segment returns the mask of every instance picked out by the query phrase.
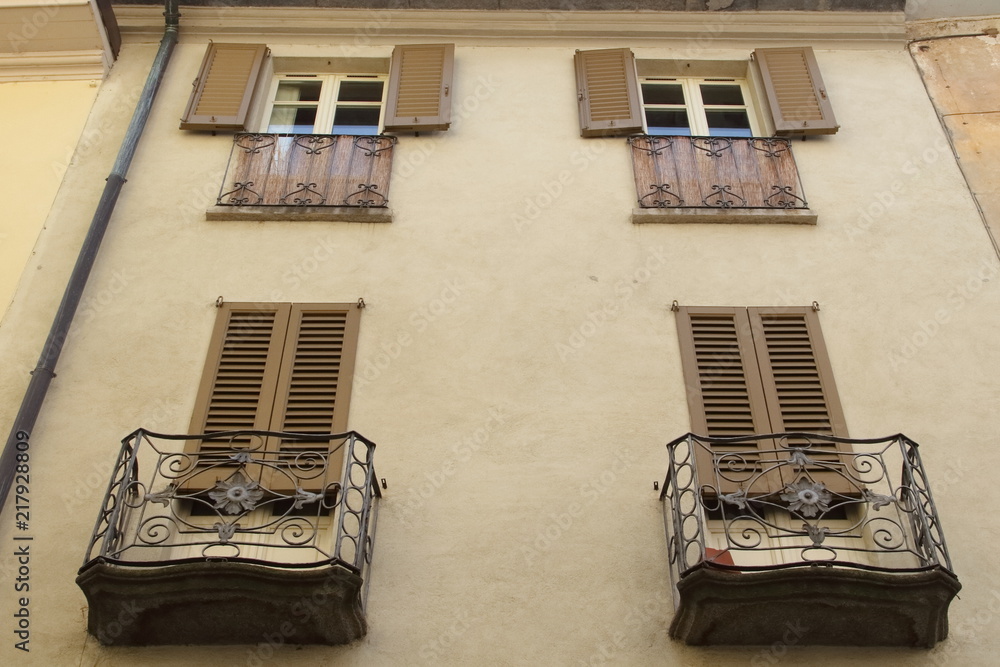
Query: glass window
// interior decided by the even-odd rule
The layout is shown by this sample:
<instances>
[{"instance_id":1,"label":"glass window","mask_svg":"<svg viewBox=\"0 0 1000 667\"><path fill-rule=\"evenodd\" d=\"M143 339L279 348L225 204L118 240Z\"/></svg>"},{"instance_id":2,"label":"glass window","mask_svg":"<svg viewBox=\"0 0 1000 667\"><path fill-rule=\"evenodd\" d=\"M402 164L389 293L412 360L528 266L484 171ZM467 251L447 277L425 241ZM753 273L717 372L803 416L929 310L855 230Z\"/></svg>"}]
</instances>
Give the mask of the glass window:
<instances>
[{"instance_id":1,"label":"glass window","mask_svg":"<svg viewBox=\"0 0 1000 667\"><path fill-rule=\"evenodd\" d=\"M761 134L751 107L747 102L749 95L746 81L739 79L669 78L650 78L641 81L641 92L646 134L664 136L688 136L749 137Z\"/></svg>"},{"instance_id":2,"label":"glass window","mask_svg":"<svg viewBox=\"0 0 1000 667\"><path fill-rule=\"evenodd\" d=\"M380 132L386 91L386 77L381 75L279 75L276 81L264 131L287 134L327 134L374 135Z\"/></svg>"}]
</instances>

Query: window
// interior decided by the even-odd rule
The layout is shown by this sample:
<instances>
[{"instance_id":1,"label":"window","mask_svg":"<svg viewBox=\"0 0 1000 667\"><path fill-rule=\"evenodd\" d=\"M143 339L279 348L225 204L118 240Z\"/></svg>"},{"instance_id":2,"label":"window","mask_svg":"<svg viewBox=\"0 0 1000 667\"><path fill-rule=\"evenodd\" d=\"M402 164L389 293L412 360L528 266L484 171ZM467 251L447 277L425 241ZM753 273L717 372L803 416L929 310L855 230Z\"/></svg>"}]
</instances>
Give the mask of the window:
<instances>
[{"instance_id":1,"label":"window","mask_svg":"<svg viewBox=\"0 0 1000 667\"><path fill-rule=\"evenodd\" d=\"M758 136L762 134L749 102L750 96L748 84L745 79L725 78L689 78L645 77L640 80L640 91L642 100L644 128L646 134L657 136L702 136L743 137Z\"/></svg>"},{"instance_id":2,"label":"window","mask_svg":"<svg viewBox=\"0 0 1000 667\"><path fill-rule=\"evenodd\" d=\"M372 135L378 134L382 125L384 104L387 90L386 77L372 74L320 75L289 74L276 77L272 85L269 107L265 115L268 120L262 130L269 133L302 134Z\"/></svg>"},{"instance_id":3,"label":"window","mask_svg":"<svg viewBox=\"0 0 1000 667\"><path fill-rule=\"evenodd\" d=\"M636 60L630 48L577 51L575 57L581 130L582 136L605 136L647 132L654 135L747 137L764 135L765 118L758 118L754 108L758 105L773 127L775 135L832 134L838 129L814 54L809 47L755 49L752 61L708 61ZM759 78L759 90L752 89L750 80Z\"/></svg>"},{"instance_id":4,"label":"window","mask_svg":"<svg viewBox=\"0 0 1000 667\"><path fill-rule=\"evenodd\" d=\"M260 430L312 434L340 433L346 430L360 313L356 304L266 304L226 303L219 310L191 424L191 432L195 434L245 430ZM310 443L294 444L272 435L261 446L292 463L298 448L312 448ZM234 443L259 448L261 444L241 435L231 442L219 443L227 449ZM200 443L198 454L212 453L212 442ZM210 479L196 480L194 486L215 484L217 473ZM331 462L329 468L339 473L340 464Z\"/></svg>"},{"instance_id":5,"label":"window","mask_svg":"<svg viewBox=\"0 0 1000 667\"><path fill-rule=\"evenodd\" d=\"M263 126L268 132L315 134L376 134L378 129L401 132L447 130L450 125L451 90L454 65L454 44L399 45L394 48L387 70L380 59L275 58L265 45L210 43L180 125L181 129L257 131ZM268 85L268 73L276 70L279 76ZM255 123L255 109L263 120ZM368 66L357 68L358 61L365 61Z\"/></svg>"},{"instance_id":6,"label":"window","mask_svg":"<svg viewBox=\"0 0 1000 667\"><path fill-rule=\"evenodd\" d=\"M710 437L728 437L759 434L798 432L847 437L846 427L816 311L810 307L765 308L761 307L680 307L676 313L683 368L693 433ZM835 460L839 451L837 443L825 442L820 449L814 447L809 450L817 460ZM844 486L835 475L816 470L813 477L838 491ZM712 459L704 457L697 464L705 470L712 470ZM769 441L760 441L760 450L774 449ZM761 467L760 459L749 464ZM736 491L735 486L724 491ZM726 447L716 444L713 449Z\"/></svg>"}]
</instances>

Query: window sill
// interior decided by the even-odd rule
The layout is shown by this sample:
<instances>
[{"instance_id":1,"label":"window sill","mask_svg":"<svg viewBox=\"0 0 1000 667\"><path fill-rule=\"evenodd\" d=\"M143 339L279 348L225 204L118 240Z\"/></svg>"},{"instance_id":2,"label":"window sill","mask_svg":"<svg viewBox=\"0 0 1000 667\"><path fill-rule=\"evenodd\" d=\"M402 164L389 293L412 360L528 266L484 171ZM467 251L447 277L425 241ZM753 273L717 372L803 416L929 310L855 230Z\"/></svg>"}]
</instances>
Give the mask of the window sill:
<instances>
[{"instance_id":1,"label":"window sill","mask_svg":"<svg viewBox=\"0 0 1000 667\"><path fill-rule=\"evenodd\" d=\"M708 208L634 208L632 214L632 222L636 224L651 223L700 223L723 224L796 224L815 225L819 216L806 209L778 209L770 210L762 209Z\"/></svg>"},{"instance_id":2,"label":"window sill","mask_svg":"<svg viewBox=\"0 0 1000 667\"><path fill-rule=\"evenodd\" d=\"M289 221L392 223L393 212L390 208L372 207L368 208L354 207L310 206L239 206L217 205L206 210L206 219L212 221Z\"/></svg>"}]
</instances>

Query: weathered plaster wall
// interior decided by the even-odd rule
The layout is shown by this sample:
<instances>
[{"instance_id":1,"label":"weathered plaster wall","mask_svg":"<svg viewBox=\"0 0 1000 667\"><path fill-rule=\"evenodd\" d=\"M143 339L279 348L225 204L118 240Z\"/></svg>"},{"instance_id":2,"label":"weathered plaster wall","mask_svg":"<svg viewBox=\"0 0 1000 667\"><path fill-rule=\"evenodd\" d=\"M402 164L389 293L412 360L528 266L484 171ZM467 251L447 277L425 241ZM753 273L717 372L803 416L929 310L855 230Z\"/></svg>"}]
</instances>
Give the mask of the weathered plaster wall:
<instances>
[{"instance_id":1,"label":"weathered plaster wall","mask_svg":"<svg viewBox=\"0 0 1000 667\"><path fill-rule=\"evenodd\" d=\"M545 39L508 48L501 39L457 40L453 129L400 140L394 165L391 224L205 222L229 155L231 137L181 132L176 128L207 40L185 38L172 61L33 441L33 654L0 652L18 664L153 665L228 664L432 664L766 664L769 648L691 649L668 640L670 601L661 513L652 484L666 469L665 443L690 428L671 301L689 305L807 305L816 301L852 436L878 436L903 431L921 443L964 592L952 610L953 637L934 651L778 647L796 664L990 664L997 650L993 554L985 546L1000 527L982 505L996 457L998 263L915 68L901 44L876 50L824 49L816 53L842 129L835 136L794 143L794 151L817 226L632 225L634 190L625 140L579 138L572 61L574 49L631 45L639 58L671 58L691 50L683 41ZM168 647L141 650L100 648L85 630L84 598L73 583L120 437L141 425L165 432L186 431L220 294L228 301L365 301L350 426L378 442L377 470L390 483L380 516L369 606L370 634L355 645L334 648ZM18 329L0 329L0 344L13 363L33 361L155 50L150 43L127 43L87 126L105 139L71 168L54 206L66 232L43 236L24 283L10 314ZM309 45L309 37L267 39L275 54L388 56L390 40ZM0 422L10 423L21 382L5 367L0 392ZM751 45L714 42L703 57L746 59ZM3 522L0 541L11 545L12 521Z\"/></svg>"}]
</instances>

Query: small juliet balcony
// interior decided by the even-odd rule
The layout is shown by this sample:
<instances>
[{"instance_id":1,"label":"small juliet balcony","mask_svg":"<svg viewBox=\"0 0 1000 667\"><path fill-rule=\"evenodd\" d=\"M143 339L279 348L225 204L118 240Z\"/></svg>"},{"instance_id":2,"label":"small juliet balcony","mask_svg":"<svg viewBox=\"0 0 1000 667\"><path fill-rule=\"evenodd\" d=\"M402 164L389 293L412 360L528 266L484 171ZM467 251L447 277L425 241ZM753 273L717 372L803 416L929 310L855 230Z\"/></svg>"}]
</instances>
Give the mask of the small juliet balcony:
<instances>
[{"instance_id":1,"label":"small juliet balcony","mask_svg":"<svg viewBox=\"0 0 1000 667\"><path fill-rule=\"evenodd\" d=\"M373 465L375 444L356 433L313 435L251 431L196 435L163 435L139 429L125 438L77 581L89 601L88 631L105 645L258 644L279 628L285 642L296 644L343 644L366 635L366 603L380 491ZM264 449L277 438L282 442L279 450Z\"/></svg>"},{"instance_id":2,"label":"small juliet balcony","mask_svg":"<svg viewBox=\"0 0 1000 667\"><path fill-rule=\"evenodd\" d=\"M875 440L860 440L810 434L788 433L731 438L709 438L688 434L668 444L669 469L661 492L676 612L670 628L671 636L692 645L767 645L777 642L826 645L931 647L948 636L947 608L961 587L954 574L940 523L916 443L901 435Z\"/></svg>"},{"instance_id":3,"label":"small juliet balcony","mask_svg":"<svg viewBox=\"0 0 1000 667\"><path fill-rule=\"evenodd\" d=\"M376 222L389 221L389 184L396 138L391 136L304 135L237 133L216 206L208 212L208 219L301 220L345 219Z\"/></svg>"},{"instance_id":4,"label":"small juliet balcony","mask_svg":"<svg viewBox=\"0 0 1000 667\"><path fill-rule=\"evenodd\" d=\"M792 152L790 139L777 137L726 137L633 135L629 137L636 188L638 207L633 214L633 222L743 222L815 224L816 216L809 210Z\"/></svg>"}]
</instances>

